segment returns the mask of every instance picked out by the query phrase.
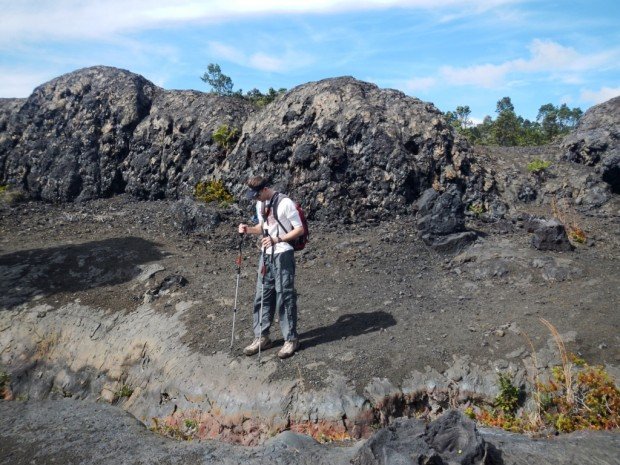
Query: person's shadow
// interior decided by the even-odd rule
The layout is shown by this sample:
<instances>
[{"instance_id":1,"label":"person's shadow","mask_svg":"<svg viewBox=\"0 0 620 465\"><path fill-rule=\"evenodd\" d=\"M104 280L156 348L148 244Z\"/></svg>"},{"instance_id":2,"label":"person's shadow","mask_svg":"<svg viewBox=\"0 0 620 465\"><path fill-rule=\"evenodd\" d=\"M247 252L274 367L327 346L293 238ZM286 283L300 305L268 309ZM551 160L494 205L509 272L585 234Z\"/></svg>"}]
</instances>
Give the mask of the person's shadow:
<instances>
[{"instance_id":1,"label":"person's shadow","mask_svg":"<svg viewBox=\"0 0 620 465\"><path fill-rule=\"evenodd\" d=\"M375 312L347 314L340 316L332 325L315 328L300 334L299 338L303 349L307 349L322 344L342 339L344 337L352 337L379 331L388 327L396 325L396 321L392 315L383 311L373 311Z\"/></svg>"}]
</instances>

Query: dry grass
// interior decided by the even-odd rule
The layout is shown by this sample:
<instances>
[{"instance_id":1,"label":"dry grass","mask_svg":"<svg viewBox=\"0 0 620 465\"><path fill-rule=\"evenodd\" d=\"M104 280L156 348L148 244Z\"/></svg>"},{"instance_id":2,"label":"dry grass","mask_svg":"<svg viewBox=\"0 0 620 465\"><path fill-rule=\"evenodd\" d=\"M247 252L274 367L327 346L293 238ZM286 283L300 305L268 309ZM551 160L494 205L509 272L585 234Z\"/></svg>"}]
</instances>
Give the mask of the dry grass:
<instances>
[{"instance_id":1,"label":"dry grass","mask_svg":"<svg viewBox=\"0 0 620 465\"><path fill-rule=\"evenodd\" d=\"M562 199L559 201L554 197L551 201L552 215L565 226L569 239L574 243L582 244L586 242L587 237L585 231L579 226L579 222L577 220L577 214L574 208L568 199Z\"/></svg>"},{"instance_id":2,"label":"dry grass","mask_svg":"<svg viewBox=\"0 0 620 465\"><path fill-rule=\"evenodd\" d=\"M550 331L558 349L559 354L561 358L561 367L563 375L566 400L570 405L574 405L574 396L572 375L573 373L573 365L569 359L564 343L557 329L547 320L541 317L540 320Z\"/></svg>"},{"instance_id":3,"label":"dry grass","mask_svg":"<svg viewBox=\"0 0 620 465\"><path fill-rule=\"evenodd\" d=\"M540 434L551 434L557 432L570 432L584 429L607 430L620 428L620 391L613 380L603 367L591 366L567 352L564 342L556 327L545 318L539 319L549 330L555 342L560 358L560 365L551 368L551 375L546 383L540 381L536 352L530 339L524 335L532 351L532 358L534 365L533 384L535 391L532 395L536 406L534 411L519 410L513 406L514 388L507 377L500 378L500 394L493 409L483 408L469 409L466 413L485 425L498 427L515 432L530 432Z\"/></svg>"}]
</instances>

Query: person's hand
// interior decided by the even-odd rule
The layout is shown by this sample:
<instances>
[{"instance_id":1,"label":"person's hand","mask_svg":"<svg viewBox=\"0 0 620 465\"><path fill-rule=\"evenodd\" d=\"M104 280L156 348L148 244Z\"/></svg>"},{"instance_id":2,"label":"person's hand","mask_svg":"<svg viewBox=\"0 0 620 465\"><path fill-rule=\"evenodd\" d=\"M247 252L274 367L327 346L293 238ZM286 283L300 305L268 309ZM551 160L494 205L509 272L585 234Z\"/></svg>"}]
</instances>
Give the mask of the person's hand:
<instances>
[{"instance_id":1,"label":"person's hand","mask_svg":"<svg viewBox=\"0 0 620 465\"><path fill-rule=\"evenodd\" d=\"M247 232L247 224L245 224L241 223L240 225L239 223L238 230L239 234L246 234Z\"/></svg>"},{"instance_id":2,"label":"person's hand","mask_svg":"<svg viewBox=\"0 0 620 465\"><path fill-rule=\"evenodd\" d=\"M261 241L261 246L264 248L268 248L277 243L278 243L279 240L277 238L273 238L269 236L265 236L267 237L263 237Z\"/></svg>"}]
</instances>

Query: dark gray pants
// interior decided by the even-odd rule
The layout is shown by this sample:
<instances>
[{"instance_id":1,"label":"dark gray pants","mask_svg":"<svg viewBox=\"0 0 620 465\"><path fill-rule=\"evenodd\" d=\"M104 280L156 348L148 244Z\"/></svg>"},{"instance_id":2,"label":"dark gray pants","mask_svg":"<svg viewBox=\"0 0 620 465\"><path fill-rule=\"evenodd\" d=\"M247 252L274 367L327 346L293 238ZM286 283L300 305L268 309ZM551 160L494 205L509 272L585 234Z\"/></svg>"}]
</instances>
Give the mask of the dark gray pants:
<instances>
[{"instance_id":1,"label":"dark gray pants","mask_svg":"<svg viewBox=\"0 0 620 465\"><path fill-rule=\"evenodd\" d=\"M262 334L267 336L277 308L283 339L287 341L298 338L297 331L297 310L296 295L294 287L295 269L294 250L265 256L266 273L264 279L264 289L263 285L263 278L261 273L262 263L259 259L258 275L253 314L253 328L255 337L259 337L261 333L261 326L259 318L262 297L263 301Z\"/></svg>"}]
</instances>

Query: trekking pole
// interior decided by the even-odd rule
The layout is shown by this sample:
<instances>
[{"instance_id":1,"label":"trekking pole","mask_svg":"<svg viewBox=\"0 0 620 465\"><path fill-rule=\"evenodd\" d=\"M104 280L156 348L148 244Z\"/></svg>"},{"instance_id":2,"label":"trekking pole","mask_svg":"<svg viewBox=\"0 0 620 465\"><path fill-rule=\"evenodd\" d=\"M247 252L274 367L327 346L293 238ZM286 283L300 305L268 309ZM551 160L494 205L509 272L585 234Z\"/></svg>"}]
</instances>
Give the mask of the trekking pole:
<instances>
[{"instance_id":1,"label":"trekking pole","mask_svg":"<svg viewBox=\"0 0 620 465\"><path fill-rule=\"evenodd\" d=\"M263 245L261 255L261 273L262 277L261 286L261 301L259 313L259 326L260 330L258 348L258 360L259 366L261 361L261 350L262 328L263 309L264 301L264 289L266 270L265 259L266 253L266 249ZM263 228L263 237L267 237L268 233L266 229Z\"/></svg>"},{"instance_id":2,"label":"trekking pole","mask_svg":"<svg viewBox=\"0 0 620 465\"><path fill-rule=\"evenodd\" d=\"M235 295L234 305L233 312L232 333L231 337L230 350L232 351L233 347L235 330L235 325L237 309L238 295L240 277L242 260L242 247L243 243L244 235L243 233L239 233L238 256L236 260L237 268Z\"/></svg>"}]
</instances>

